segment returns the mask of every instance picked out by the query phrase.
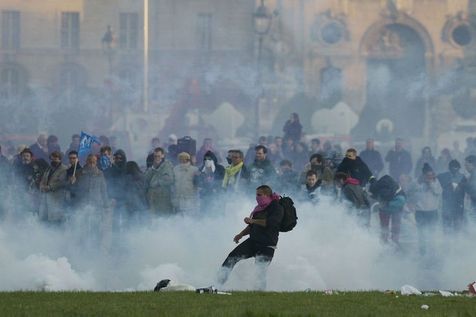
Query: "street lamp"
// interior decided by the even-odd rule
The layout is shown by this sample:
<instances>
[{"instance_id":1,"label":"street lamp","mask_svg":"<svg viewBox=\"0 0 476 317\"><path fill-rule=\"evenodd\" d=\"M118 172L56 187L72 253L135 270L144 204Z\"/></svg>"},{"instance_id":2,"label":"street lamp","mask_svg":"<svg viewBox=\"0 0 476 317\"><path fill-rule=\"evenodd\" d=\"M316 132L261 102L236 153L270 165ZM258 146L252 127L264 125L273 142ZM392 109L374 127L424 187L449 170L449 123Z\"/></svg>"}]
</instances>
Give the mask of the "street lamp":
<instances>
[{"instance_id":1,"label":"street lamp","mask_svg":"<svg viewBox=\"0 0 476 317\"><path fill-rule=\"evenodd\" d=\"M144 8L144 14L143 18L144 18L143 26L144 30L143 57L144 68L143 79L143 109L144 113L147 113L149 109L149 0L144 0L143 4Z\"/></svg>"},{"instance_id":2,"label":"street lamp","mask_svg":"<svg viewBox=\"0 0 476 317\"><path fill-rule=\"evenodd\" d=\"M254 32L258 37L258 47L257 70L257 85L260 90L260 94L258 98L257 98L255 110L256 128L257 134L259 134L259 126L260 122L259 117L259 110L261 98L263 97L264 93L262 85L262 56L263 44L264 36L268 34L271 25L272 15L268 14L266 6L264 4L264 0L261 0L260 6L258 7L253 15Z\"/></svg>"}]
</instances>

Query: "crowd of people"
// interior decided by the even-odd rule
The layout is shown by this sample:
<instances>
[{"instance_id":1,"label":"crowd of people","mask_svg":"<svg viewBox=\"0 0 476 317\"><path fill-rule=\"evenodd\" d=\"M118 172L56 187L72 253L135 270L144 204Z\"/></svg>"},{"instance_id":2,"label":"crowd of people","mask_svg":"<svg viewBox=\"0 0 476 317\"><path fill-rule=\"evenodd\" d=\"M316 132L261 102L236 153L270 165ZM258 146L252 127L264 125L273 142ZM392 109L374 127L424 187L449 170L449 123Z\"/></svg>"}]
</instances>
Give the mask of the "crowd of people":
<instances>
[{"instance_id":1,"label":"crowd of people","mask_svg":"<svg viewBox=\"0 0 476 317\"><path fill-rule=\"evenodd\" d=\"M46 224L60 227L76 214L81 213L91 235L105 225L119 232L130 223L143 221L149 217L180 215L198 216L220 207L220 197L237 197L237 193L254 195L256 188L265 184L277 192L290 196L298 203L306 202L318 208L324 196L341 202L356 218L358 224L368 228L371 224L371 210L378 211L382 241L399 245L400 226L403 214L414 214L420 242L420 252L426 253L430 233L440 222L447 233L463 232L468 218L476 219L476 141L470 138L464 153L456 147L451 151L445 148L438 159L433 158L430 147L423 147L421 156L414 165L410 152L406 150L402 139L396 139L393 148L384 156L376 149L374 140L368 139L361 153L352 147L343 152L340 145L314 138L308 143L303 140L302 126L296 113L292 115L283 128L284 136L262 136L244 152L240 149L218 150L208 137L196 153L177 152L177 137L171 135L167 143L163 145L158 137L152 138L150 151L145 162L128 161L125 151L115 148L115 144L105 136L100 138L101 145L85 157L79 157L78 150L81 136L73 134L71 145L62 153L57 136L40 135L34 145L20 147L8 157L0 154L0 213L2 217L33 215ZM463 163L467 173L462 170Z\"/></svg>"}]
</instances>

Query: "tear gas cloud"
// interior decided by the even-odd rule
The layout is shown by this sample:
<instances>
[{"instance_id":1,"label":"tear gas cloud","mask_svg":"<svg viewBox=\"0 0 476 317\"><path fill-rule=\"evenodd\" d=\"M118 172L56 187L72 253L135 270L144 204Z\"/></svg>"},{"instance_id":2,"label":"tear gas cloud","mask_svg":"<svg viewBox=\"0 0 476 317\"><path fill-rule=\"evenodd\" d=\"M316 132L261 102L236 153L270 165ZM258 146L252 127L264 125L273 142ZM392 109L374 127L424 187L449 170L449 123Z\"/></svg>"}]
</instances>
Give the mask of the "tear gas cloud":
<instances>
[{"instance_id":1,"label":"tear gas cloud","mask_svg":"<svg viewBox=\"0 0 476 317\"><path fill-rule=\"evenodd\" d=\"M166 278L199 287L215 284L215 275L221 263L234 246L231 238L244 227L243 219L255 205L253 199L232 197L219 204L225 208L199 216L182 216L155 219L143 226L133 226L122 233L111 235L110 249L88 242L89 231L81 225L70 224L64 230L39 224L34 217L23 215L20 207L12 208L4 221L0 222L0 290L34 289L57 290L151 290L158 280ZM434 238L438 253L432 258L421 258L417 251L417 238L413 215L404 218L402 238L405 252L395 252L394 248L380 244L377 214L373 215L371 230L361 229L342 207L323 200L319 206L300 204L298 208L299 224L291 233L281 233L277 251L268 271L268 290L341 289L395 289L407 283L423 289L461 289L476 277L474 248L471 244L476 237L473 226L462 236L448 237L437 231ZM0 96L0 134L35 134L41 131L59 135L63 150L70 135L82 131L111 135L112 113L135 112L141 107L143 89L141 81L143 74L141 67L134 67L132 80L125 80L114 72L109 79L120 88L120 92L86 86L57 90L35 86L29 87L25 96ZM186 83L192 78L200 78L201 91L205 94L225 83L239 91L251 101L240 110L246 116L245 127L239 130L235 138L247 137L256 142L254 122L255 99L264 91L257 83L258 75L257 60L253 53L244 54L240 50L240 56L222 56L215 62L197 66L203 52L185 58L170 52L165 63L150 61L150 81L151 117L168 115L179 102L187 98ZM423 109L422 99L432 101L442 95L449 95L465 87L456 87L454 78L464 78L465 70L452 65L442 69L431 86L423 64L413 68L410 75L398 81L398 65L384 63L373 65L367 63L369 83L366 94L377 96L366 105L350 104L353 109L365 107L358 124L366 129L356 131L353 140L358 141L372 136L376 120L384 116L396 122L404 122L403 128L395 133L421 129L423 114L410 109ZM293 56L308 56L298 44L302 34L292 34L297 21L284 11L279 17L282 37L264 39L265 52L273 51L274 45L283 40L291 54L276 57L274 65L263 53L263 61L272 67L262 67L262 83L279 83L279 102L286 103L293 96L284 91L290 88L294 94L305 92L306 64L295 60ZM226 287L234 289L252 289L255 280L253 259L238 263ZM297 111L305 121L321 106L317 101L306 114L301 104L290 104L288 108L278 109L269 114L276 118L269 134L282 135L282 125L290 112ZM168 121L173 130L153 131L163 139L169 133L186 136L190 131L184 125L184 112ZM148 142L154 135L146 135L141 127L127 127L129 135L136 135ZM345 83L329 77L323 86L337 87ZM139 157L146 153L133 148L128 155ZM409 63L419 63L423 52L417 56L408 58ZM311 133L311 124L303 122L306 132ZM434 146L436 139L424 140ZM273 68L281 68L281 73L274 73ZM415 120L406 120L408 113ZM409 132L409 139L418 134ZM333 39L339 35L327 34ZM413 101L420 106L412 108Z\"/></svg>"},{"instance_id":2,"label":"tear gas cloud","mask_svg":"<svg viewBox=\"0 0 476 317\"><path fill-rule=\"evenodd\" d=\"M151 290L159 280L167 278L177 283L184 283L198 287L214 285L219 266L235 245L231 238L244 228L243 218L248 215L255 203L244 198L236 199L231 198L221 202L222 210L210 210L208 214L197 216L180 215L175 217L154 219L145 225L133 226L121 233L114 233L111 248L105 249L99 244L86 244L88 232L85 228L76 226L72 231L68 224L65 230L40 224L32 217L20 218L9 215L0 225L0 290L106 290L110 291ZM347 213L344 207L324 199L319 205L314 206L298 203L298 226L290 233L281 233L277 251L268 271L267 290L287 291L336 289L345 290L372 290L398 289L406 283L422 289L462 289L475 278L476 270L471 264L476 260L475 252L468 252L475 235L474 229L459 237L443 236L439 230L435 231L433 238L437 251L430 257L420 257L417 248L417 239L413 216L405 217L402 226L402 239L403 251L397 252L391 246L380 244L377 216L373 215L371 230L358 226L354 218ZM235 268L224 288L240 290L254 289L256 279L254 259L242 260Z\"/></svg>"}]
</instances>

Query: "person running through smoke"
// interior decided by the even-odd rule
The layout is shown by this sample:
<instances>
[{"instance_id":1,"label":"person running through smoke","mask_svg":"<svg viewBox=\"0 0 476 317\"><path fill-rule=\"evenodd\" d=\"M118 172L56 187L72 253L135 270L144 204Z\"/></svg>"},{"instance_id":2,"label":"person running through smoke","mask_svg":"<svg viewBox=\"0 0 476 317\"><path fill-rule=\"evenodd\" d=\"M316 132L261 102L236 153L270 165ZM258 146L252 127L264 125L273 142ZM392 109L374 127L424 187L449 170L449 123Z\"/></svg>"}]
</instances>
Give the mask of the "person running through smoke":
<instances>
[{"instance_id":1,"label":"person running through smoke","mask_svg":"<svg viewBox=\"0 0 476 317\"><path fill-rule=\"evenodd\" d=\"M227 257L222 265L218 275L218 282L221 287L226 282L230 273L233 268L240 260L255 257L258 270L258 289L263 290L266 288L266 270L272 259L278 242L279 232L284 213L283 207L279 203L279 196L273 192L269 186L262 185L256 188L256 200L258 204L254 209L249 217L244 218L244 222L248 225L239 233L234 237L233 241L237 243L245 236L249 235L248 239L238 245Z\"/></svg>"}]
</instances>

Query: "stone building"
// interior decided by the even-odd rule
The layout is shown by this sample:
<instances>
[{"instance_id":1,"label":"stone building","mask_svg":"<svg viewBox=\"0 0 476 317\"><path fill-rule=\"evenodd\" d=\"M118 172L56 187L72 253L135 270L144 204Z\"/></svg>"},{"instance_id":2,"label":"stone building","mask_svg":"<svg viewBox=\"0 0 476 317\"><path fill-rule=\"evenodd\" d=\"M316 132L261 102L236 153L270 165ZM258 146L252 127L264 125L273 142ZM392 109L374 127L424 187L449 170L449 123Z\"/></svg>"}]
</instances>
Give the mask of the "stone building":
<instances>
[{"instance_id":1,"label":"stone building","mask_svg":"<svg viewBox=\"0 0 476 317\"><path fill-rule=\"evenodd\" d=\"M290 112L300 112L306 131L311 134L336 133L329 124L321 124L323 119L341 120L349 111L360 120L350 120L348 131L358 138L369 136L385 139L396 135L428 139L451 128L464 103L472 104L471 65L467 56L474 48L473 3L468 0L142 0L109 0L33 1L3 0L0 4L0 96L2 113L8 112L15 119L28 121L28 114L33 114L32 130L47 130L60 134L86 129L106 134L110 128L135 133L165 134L179 130L197 137L208 135L225 135L231 138L238 133L253 137L257 134L279 133ZM15 120L2 120L3 133L20 132ZM464 90L454 86L455 77L468 78ZM57 131L51 131L51 122L60 120ZM255 23L270 23L261 32ZM73 121L64 119L67 113L73 114Z\"/></svg>"}]
</instances>

